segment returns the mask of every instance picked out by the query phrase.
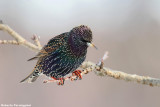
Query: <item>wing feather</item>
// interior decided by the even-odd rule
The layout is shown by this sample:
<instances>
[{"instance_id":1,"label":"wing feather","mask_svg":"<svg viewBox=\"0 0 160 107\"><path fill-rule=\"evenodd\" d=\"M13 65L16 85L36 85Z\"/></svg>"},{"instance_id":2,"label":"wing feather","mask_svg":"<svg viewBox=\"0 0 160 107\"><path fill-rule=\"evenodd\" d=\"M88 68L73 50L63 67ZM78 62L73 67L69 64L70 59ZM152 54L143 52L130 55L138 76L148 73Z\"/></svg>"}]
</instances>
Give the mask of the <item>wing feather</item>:
<instances>
[{"instance_id":1,"label":"wing feather","mask_svg":"<svg viewBox=\"0 0 160 107\"><path fill-rule=\"evenodd\" d=\"M64 41L66 36L68 33L66 33L68 32L64 33L55 37L50 40L49 41L47 44L48 45L45 45L35 57L28 59L28 61L29 61L41 58L46 56L50 54L56 50L62 45Z\"/></svg>"}]
</instances>

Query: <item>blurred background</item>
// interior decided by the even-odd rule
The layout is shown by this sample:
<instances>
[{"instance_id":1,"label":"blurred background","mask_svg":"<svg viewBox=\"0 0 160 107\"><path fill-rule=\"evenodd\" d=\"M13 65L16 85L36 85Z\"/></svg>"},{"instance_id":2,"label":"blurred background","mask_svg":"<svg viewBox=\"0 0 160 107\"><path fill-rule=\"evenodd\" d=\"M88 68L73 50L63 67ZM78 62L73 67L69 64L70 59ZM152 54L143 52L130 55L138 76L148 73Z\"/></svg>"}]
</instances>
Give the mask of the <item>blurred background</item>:
<instances>
[{"instance_id":1,"label":"blurred background","mask_svg":"<svg viewBox=\"0 0 160 107\"><path fill-rule=\"evenodd\" d=\"M92 29L93 35L93 41L99 49L98 51L93 48L89 48L86 61L87 60L97 63L103 55L105 51L109 51L109 57L105 62L105 66L113 69L122 71L127 73L160 78L160 46L160 1L158 0L0 0L0 19L29 41L32 42L31 38L33 34L40 36L40 41L42 45L45 45L51 38L64 32L70 31L74 27L82 24L87 25ZM29 84L28 83L20 84L19 82L31 72L35 65L36 61L27 62L28 59L36 55L37 54L22 46L8 45L0 45L0 104L30 104L34 107L74 107L72 106L80 107L160 107L160 87L152 87L131 82L126 82L121 80L117 80L110 77L102 77L96 76L93 72L85 75L81 81L72 82L66 81L64 86L59 86L55 83L43 84L43 80L47 78L44 76L40 77L35 83ZM0 31L0 40L12 40L13 38L5 32Z\"/></svg>"}]
</instances>

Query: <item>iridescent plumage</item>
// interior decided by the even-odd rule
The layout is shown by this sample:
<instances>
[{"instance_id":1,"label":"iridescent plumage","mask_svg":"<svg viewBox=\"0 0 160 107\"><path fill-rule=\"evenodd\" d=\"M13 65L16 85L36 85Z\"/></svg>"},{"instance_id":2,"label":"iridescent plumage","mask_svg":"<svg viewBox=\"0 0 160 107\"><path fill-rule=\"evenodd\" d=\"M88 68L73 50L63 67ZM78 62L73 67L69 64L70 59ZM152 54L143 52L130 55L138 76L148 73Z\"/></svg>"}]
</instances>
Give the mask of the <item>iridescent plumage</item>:
<instances>
[{"instance_id":1,"label":"iridescent plumage","mask_svg":"<svg viewBox=\"0 0 160 107\"><path fill-rule=\"evenodd\" d=\"M83 25L79 26L74 28L69 32L64 33L57 36L49 40L48 44L44 46L38 54L34 57L28 60L38 59L37 63L31 74L21 81L21 82L25 82L23 81L28 80L28 82L33 82L38 78L40 74L44 74L49 77L52 77L57 79L62 78L66 75L73 72L74 71L79 67L84 60L85 60L88 46L87 43L91 43L92 39L92 34L91 30L87 26Z\"/></svg>"}]
</instances>

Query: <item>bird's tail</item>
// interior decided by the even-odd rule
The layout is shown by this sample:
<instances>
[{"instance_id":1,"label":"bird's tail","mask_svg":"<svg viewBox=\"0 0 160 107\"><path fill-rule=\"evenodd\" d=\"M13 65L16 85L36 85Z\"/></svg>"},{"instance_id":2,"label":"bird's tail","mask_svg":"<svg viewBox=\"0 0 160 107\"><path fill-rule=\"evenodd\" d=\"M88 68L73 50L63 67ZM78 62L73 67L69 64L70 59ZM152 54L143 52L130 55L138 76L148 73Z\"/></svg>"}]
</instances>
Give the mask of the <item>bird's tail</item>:
<instances>
[{"instance_id":1,"label":"bird's tail","mask_svg":"<svg viewBox=\"0 0 160 107\"><path fill-rule=\"evenodd\" d=\"M20 81L20 83L22 83L26 81L26 79L28 83L32 83L33 82L39 77L41 73L38 68L38 66L35 66L35 68L33 70L27 77Z\"/></svg>"}]
</instances>

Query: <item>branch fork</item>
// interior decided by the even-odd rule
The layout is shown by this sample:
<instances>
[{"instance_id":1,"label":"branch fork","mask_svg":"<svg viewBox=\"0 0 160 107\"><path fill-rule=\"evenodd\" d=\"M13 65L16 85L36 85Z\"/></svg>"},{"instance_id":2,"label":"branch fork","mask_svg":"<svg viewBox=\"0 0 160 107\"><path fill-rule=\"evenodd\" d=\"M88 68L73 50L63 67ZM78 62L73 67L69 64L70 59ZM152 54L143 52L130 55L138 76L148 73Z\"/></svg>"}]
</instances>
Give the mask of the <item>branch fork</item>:
<instances>
[{"instance_id":1,"label":"branch fork","mask_svg":"<svg viewBox=\"0 0 160 107\"><path fill-rule=\"evenodd\" d=\"M3 24L1 20L0 23L0 30L2 30L6 32L16 40L0 40L0 44L8 44L17 45L21 45L26 47L36 52L37 52L42 48L38 39L35 39L35 41L36 45L27 41L20 35L7 25Z\"/></svg>"}]
</instances>

